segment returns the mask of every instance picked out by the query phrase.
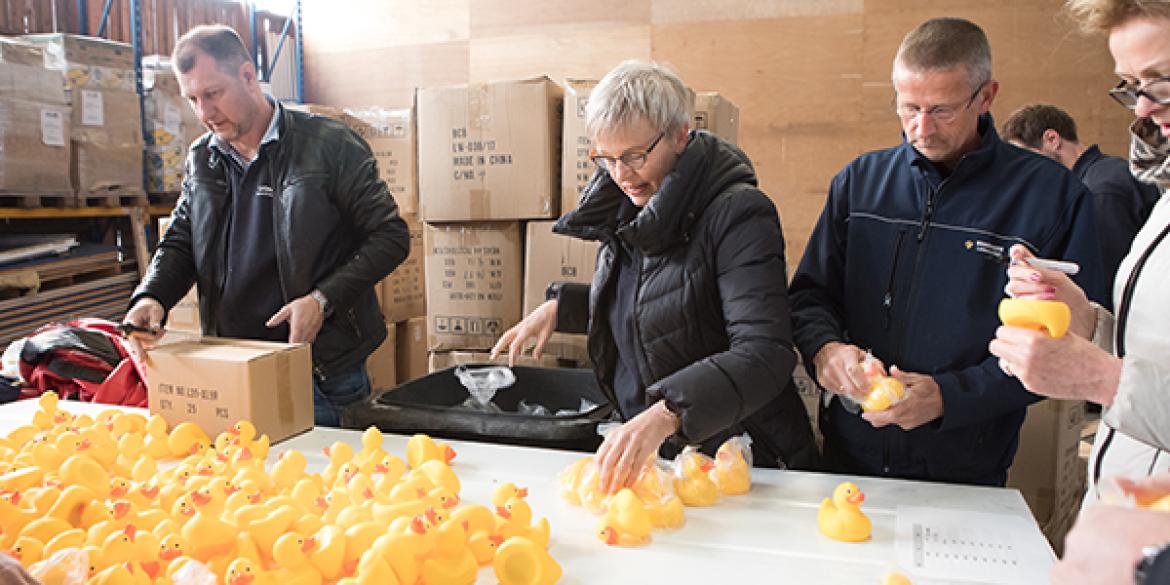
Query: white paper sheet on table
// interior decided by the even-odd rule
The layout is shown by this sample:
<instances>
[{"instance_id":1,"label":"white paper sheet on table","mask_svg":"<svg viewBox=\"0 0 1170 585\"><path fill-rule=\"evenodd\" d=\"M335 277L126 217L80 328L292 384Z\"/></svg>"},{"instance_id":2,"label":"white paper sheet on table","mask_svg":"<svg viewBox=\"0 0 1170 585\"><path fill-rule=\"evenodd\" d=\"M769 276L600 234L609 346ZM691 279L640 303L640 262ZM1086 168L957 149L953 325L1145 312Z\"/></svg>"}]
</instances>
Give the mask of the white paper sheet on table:
<instances>
[{"instance_id":1,"label":"white paper sheet on table","mask_svg":"<svg viewBox=\"0 0 1170 585\"><path fill-rule=\"evenodd\" d=\"M1032 528L1025 519L1017 516L926 507L898 506L895 525L895 545L899 566L912 576L951 581L984 583L1004 585L1045 583L1048 579L1047 568L1052 563L1051 554L1033 539L1018 538Z\"/></svg>"}]
</instances>

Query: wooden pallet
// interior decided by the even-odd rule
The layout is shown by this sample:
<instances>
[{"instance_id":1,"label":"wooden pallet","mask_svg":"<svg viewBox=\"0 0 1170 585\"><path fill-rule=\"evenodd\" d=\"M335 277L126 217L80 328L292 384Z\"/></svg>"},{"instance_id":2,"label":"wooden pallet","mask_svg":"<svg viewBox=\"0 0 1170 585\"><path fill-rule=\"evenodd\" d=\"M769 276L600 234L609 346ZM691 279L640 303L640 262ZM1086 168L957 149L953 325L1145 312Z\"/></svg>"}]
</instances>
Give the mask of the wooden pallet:
<instances>
[{"instance_id":1,"label":"wooden pallet","mask_svg":"<svg viewBox=\"0 0 1170 585\"><path fill-rule=\"evenodd\" d=\"M103 245L99 251L86 250L84 246L71 252L62 257L40 259L0 269L0 278L25 273L35 273L39 282L39 293L88 281L136 271L135 262L122 259L122 254Z\"/></svg>"},{"instance_id":2,"label":"wooden pallet","mask_svg":"<svg viewBox=\"0 0 1170 585\"><path fill-rule=\"evenodd\" d=\"M148 198L151 205L173 206L177 204L177 201L181 194L178 192L167 192L165 193L149 193Z\"/></svg>"},{"instance_id":3,"label":"wooden pallet","mask_svg":"<svg viewBox=\"0 0 1170 585\"><path fill-rule=\"evenodd\" d=\"M108 208L119 207L147 206L150 201L142 191L112 191L110 192L94 192L78 194L77 198L79 207L104 207Z\"/></svg>"},{"instance_id":4,"label":"wooden pallet","mask_svg":"<svg viewBox=\"0 0 1170 585\"><path fill-rule=\"evenodd\" d=\"M55 208L78 207L76 194L70 192L34 193L27 193L23 192L17 193L0 191L0 207L21 208Z\"/></svg>"}]
</instances>

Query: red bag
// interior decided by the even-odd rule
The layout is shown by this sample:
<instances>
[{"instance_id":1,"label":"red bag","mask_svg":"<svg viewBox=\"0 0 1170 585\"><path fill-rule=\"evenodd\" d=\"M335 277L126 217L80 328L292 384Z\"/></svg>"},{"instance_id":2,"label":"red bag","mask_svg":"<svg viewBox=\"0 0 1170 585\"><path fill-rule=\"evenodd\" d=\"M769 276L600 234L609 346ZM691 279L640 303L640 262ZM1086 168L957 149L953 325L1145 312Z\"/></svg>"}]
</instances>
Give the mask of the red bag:
<instances>
[{"instance_id":1,"label":"red bag","mask_svg":"<svg viewBox=\"0 0 1170 585\"><path fill-rule=\"evenodd\" d=\"M20 364L21 374L27 385L22 391L22 398L36 397L49 390L55 390L61 397L99 403L147 407L147 390L144 366L132 358L117 328L117 323L102 319L82 318L63 324L50 324L42 327L26 340L21 356Z\"/></svg>"}]
</instances>

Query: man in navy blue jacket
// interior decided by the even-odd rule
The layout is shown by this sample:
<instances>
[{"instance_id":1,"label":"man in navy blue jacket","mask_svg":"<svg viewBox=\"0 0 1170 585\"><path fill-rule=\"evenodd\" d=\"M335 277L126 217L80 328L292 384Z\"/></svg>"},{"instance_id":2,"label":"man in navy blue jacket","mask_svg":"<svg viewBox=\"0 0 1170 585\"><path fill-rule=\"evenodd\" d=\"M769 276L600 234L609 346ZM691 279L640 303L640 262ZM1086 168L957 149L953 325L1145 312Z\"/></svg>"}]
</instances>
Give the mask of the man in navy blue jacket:
<instances>
[{"instance_id":1,"label":"man in navy blue jacket","mask_svg":"<svg viewBox=\"0 0 1170 585\"><path fill-rule=\"evenodd\" d=\"M975 23L953 17L928 20L905 37L895 58L892 78L905 140L901 145L858 157L834 177L825 207L790 286L796 341L821 386L831 393L861 398L868 386L860 364L867 349L907 386L907 399L884 411L859 413L836 397L820 412L826 462L838 472L1002 486L1015 452L1027 405L1039 399L1001 370L986 348L999 322L996 311L1006 283L1004 264L1009 246L1022 242L1039 256L1078 262L1082 268L1077 280L1092 300L1104 298L1104 277L1099 257L1090 196L1081 182L1058 163L1022 151L998 139L989 111L999 86L991 77L990 49L984 32Z\"/></svg>"}]
</instances>

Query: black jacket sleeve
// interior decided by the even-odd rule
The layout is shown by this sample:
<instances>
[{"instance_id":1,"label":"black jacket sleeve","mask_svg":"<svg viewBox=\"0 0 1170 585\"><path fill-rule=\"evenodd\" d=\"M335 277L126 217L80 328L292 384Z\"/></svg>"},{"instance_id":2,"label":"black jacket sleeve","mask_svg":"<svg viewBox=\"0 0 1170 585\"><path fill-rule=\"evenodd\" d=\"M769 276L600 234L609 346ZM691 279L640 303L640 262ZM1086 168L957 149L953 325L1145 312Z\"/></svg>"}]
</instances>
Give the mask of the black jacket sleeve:
<instances>
[{"instance_id":1,"label":"black jacket sleeve","mask_svg":"<svg viewBox=\"0 0 1170 585\"><path fill-rule=\"evenodd\" d=\"M558 295L556 331L571 334L584 334L588 333L589 315L589 298L591 286L587 284L568 282L560 282L555 285L559 288Z\"/></svg>"},{"instance_id":2,"label":"black jacket sleeve","mask_svg":"<svg viewBox=\"0 0 1170 585\"><path fill-rule=\"evenodd\" d=\"M339 306L349 306L361 294L367 291L404 261L409 251L409 232L404 220L400 217L397 205L384 182L379 178L375 159L368 146L355 133L347 130L348 140L343 141L337 159L335 194L337 205L360 244L348 261L337 268L315 285L330 302Z\"/></svg>"},{"instance_id":3,"label":"black jacket sleeve","mask_svg":"<svg viewBox=\"0 0 1170 585\"><path fill-rule=\"evenodd\" d=\"M717 232L711 235L713 263L729 348L683 368L651 385L646 391L652 401L664 398L680 419L679 434L689 442L700 442L738 423L771 401L788 386L797 359L792 345L790 315L787 302L783 235L774 205L762 192L752 189L724 197L722 209L708 209L706 213L723 213L724 217L709 224Z\"/></svg>"},{"instance_id":4,"label":"black jacket sleeve","mask_svg":"<svg viewBox=\"0 0 1170 585\"><path fill-rule=\"evenodd\" d=\"M163 234L142 281L132 295L130 302L130 308L143 297L156 299L168 312L183 297L195 282L196 277L192 243L192 232L189 211L190 179L193 175L191 168L193 158L188 155L181 195L171 215L171 222L167 232ZM196 148L206 148L205 144Z\"/></svg>"}]
</instances>

